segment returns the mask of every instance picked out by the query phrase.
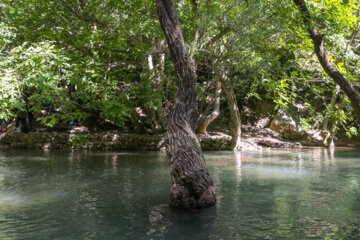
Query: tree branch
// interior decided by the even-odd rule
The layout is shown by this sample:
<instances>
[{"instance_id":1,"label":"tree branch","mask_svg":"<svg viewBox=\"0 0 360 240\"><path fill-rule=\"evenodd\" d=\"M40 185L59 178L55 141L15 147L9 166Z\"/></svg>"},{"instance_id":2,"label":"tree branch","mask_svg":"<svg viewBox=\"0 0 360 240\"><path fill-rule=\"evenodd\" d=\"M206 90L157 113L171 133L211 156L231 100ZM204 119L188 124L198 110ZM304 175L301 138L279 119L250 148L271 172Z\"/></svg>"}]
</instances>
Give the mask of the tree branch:
<instances>
[{"instance_id":1,"label":"tree branch","mask_svg":"<svg viewBox=\"0 0 360 240\"><path fill-rule=\"evenodd\" d=\"M229 27L227 27L221 31L206 43L207 48L208 47L212 47L210 46L219 40L225 35L231 31L232 29Z\"/></svg>"}]
</instances>

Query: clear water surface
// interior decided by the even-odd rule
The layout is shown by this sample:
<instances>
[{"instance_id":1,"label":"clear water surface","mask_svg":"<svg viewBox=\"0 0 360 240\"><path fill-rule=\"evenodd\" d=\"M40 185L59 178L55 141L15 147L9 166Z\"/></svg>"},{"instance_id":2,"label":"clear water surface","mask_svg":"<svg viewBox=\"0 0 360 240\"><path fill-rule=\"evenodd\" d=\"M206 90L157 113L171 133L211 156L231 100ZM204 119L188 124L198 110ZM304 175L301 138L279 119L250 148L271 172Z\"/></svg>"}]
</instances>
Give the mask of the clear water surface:
<instances>
[{"instance_id":1,"label":"clear water surface","mask_svg":"<svg viewBox=\"0 0 360 240\"><path fill-rule=\"evenodd\" d=\"M327 149L279 150L250 151L237 154L230 152L206 152L205 156L215 184L218 200L216 207L203 210L183 211L173 210L168 207L168 202L170 180L167 160L164 154L153 152L90 152L14 150L0 150L0 240L23 239L137 239L185 239L189 240L208 239L360 239L360 149L345 148L332 151Z\"/></svg>"}]
</instances>

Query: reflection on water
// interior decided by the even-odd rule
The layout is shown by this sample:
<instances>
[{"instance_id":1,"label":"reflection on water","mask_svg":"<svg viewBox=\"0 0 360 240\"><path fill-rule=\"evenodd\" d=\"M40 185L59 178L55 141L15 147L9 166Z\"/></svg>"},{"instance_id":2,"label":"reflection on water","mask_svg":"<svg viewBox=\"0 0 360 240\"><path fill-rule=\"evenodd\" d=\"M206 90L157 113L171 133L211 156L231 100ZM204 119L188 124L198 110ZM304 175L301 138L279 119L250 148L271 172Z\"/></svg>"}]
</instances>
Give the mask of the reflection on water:
<instances>
[{"instance_id":1,"label":"reflection on water","mask_svg":"<svg viewBox=\"0 0 360 240\"><path fill-rule=\"evenodd\" d=\"M206 239L360 239L360 150L347 148L332 150L324 149L282 150L269 150L237 153L229 152L206 152L205 157L214 181L218 199L217 206L209 209L181 211L169 209L168 202L170 179L166 156L160 153L148 152L81 152L51 151L47 152L31 151L0 151L0 239Z\"/></svg>"}]
</instances>

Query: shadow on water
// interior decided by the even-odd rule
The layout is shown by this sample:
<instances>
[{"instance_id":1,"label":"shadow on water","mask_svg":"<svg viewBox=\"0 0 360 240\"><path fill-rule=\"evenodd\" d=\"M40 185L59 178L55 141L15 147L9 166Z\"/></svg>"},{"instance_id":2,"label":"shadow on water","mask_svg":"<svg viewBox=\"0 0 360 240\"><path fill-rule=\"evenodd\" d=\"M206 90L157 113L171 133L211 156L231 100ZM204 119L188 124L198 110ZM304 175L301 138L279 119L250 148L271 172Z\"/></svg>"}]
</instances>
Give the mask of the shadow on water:
<instances>
[{"instance_id":1,"label":"shadow on water","mask_svg":"<svg viewBox=\"0 0 360 240\"><path fill-rule=\"evenodd\" d=\"M359 227L360 221L360 150L347 148L333 151L326 149L278 150L236 153L230 152L206 152L205 157L214 182L218 198L217 206L209 209L181 211L168 208L170 179L168 163L165 154L153 152L93 152L53 151L45 152L26 150L20 151L0 150L0 239L188 239L343 239L360 239Z\"/></svg>"}]
</instances>

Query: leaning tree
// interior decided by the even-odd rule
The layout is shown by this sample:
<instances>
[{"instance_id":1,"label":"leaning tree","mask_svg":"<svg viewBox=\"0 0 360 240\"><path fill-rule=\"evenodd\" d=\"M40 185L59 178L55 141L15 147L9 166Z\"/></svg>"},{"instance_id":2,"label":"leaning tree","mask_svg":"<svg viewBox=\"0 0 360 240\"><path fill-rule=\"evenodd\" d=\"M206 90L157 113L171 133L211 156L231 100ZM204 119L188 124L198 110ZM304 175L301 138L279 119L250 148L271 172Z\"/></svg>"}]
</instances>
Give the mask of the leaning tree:
<instances>
[{"instance_id":1,"label":"leaning tree","mask_svg":"<svg viewBox=\"0 0 360 240\"><path fill-rule=\"evenodd\" d=\"M341 90L346 94L350 101L357 115L357 118L360 119L360 95L353 86L353 84L347 79L345 75L340 72L329 58L324 48L324 36L318 32L314 25L312 17L308 8L304 0L293 0L294 4L299 8L301 15L303 21L306 29L314 45L314 51L323 69L335 82L335 83L339 85Z\"/></svg>"},{"instance_id":2,"label":"leaning tree","mask_svg":"<svg viewBox=\"0 0 360 240\"><path fill-rule=\"evenodd\" d=\"M202 151L199 142L195 133L197 117L196 104L196 83L195 64L192 58L186 52L185 45L178 18L174 1L172 0L156 0L159 20L167 42L172 60L175 67L177 92L175 102L168 119L168 128L167 133L168 143L167 152L171 168L171 175L172 185L170 191L170 206L178 208L204 208L212 206L216 203L216 196L213 187L213 182L207 169Z\"/></svg>"}]
</instances>

